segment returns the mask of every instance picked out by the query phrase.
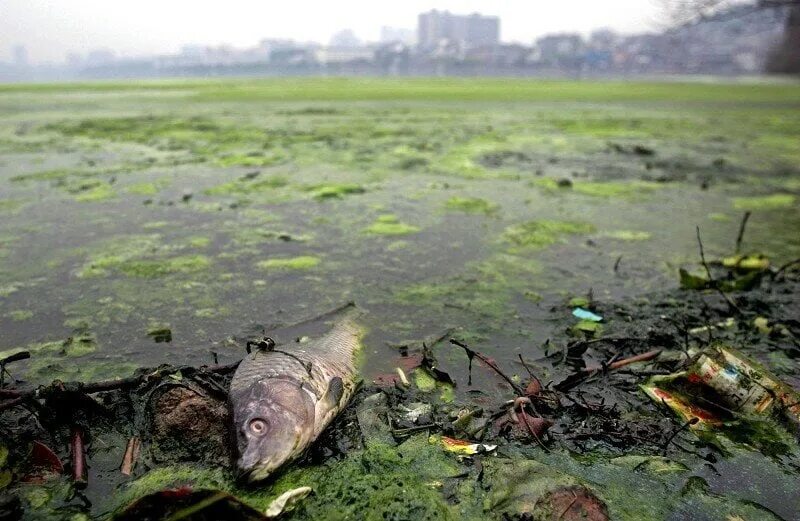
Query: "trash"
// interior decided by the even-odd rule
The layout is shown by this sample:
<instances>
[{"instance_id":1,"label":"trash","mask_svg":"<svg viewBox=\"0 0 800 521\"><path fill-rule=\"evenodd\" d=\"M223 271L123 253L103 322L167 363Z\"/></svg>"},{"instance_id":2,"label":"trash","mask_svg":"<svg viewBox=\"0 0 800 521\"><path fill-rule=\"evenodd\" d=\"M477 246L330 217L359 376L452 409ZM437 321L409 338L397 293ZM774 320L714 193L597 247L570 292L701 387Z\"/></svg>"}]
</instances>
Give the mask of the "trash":
<instances>
[{"instance_id":1,"label":"trash","mask_svg":"<svg viewBox=\"0 0 800 521\"><path fill-rule=\"evenodd\" d=\"M128 442L120 468L120 471L123 475L130 476L138 458L141 446L141 440L137 437L131 437Z\"/></svg>"},{"instance_id":2,"label":"trash","mask_svg":"<svg viewBox=\"0 0 800 521\"><path fill-rule=\"evenodd\" d=\"M25 483L41 483L50 477L63 474L64 470L63 464L56 454L46 445L38 441L32 442L32 448L29 461L31 470L20 480Z\"/></svg>"},{"instance_id":3,"label":"trash","mask_svg":"<svg viewBox=\"0 0 800 521\"><path fill-rule=\"evenodd\" d=\"M733 328L736 324L735 318L729 317L724 321L718 322L713 325L696 327L688 330L688 333L693 336L698 336L705 333L719 329L728 329Z\"/></svg>"},{"instance_id":4,"label":"trash","mask_svg":"<svg viewBox=\"0 0 800 521\"><path fill-rule=\"evenodd\" d=\"M403 413L403 418L408 421L415 423L422 416L431 414L432 410L431 404L427 403L416 402L408 404L408 406L399 405L398 407Z\"/></svg>"},{"instance_id":5,"label":"trash","mask_svg":"<svg viewBox=\"0 0 800 521\"><path fill-rule=\"evenodd\" d=\"M403 386L408 387L411 385L405 373L402 368L398 367L396 367L396 371L400 382L401 382Z\"/></svg>"},{"instance_id":6,"label":"trash","mask_svg":"<svg viewBox=\"0 0 800 521\"><path fill-rule=\"evenodd\" d=\"M728 346L716 345L697 355L694 363L687 370L670 375L653 376L640 388L655 401L665 404L687 421L698 418L698 422L690 426L694 429L701 430L722 425L724 414L743 415L774 416L785 422L796 432L800 432L800 397L797 392L768 372L761 366ZM703 406L695 405L702 400Z\"/></svg>"},{"instance_id":7,"label":"trash","mask_svg":"<svg viewBox=\"0 0 800 521\"><path fill-rule=\"evenodd\" d=\"M475 443L463 440L456 439L445 436L431 435L429 438L429 443L433 444L437 444L443 447L446 451L461 455L467 456L494 451L497 447L497 445L490 445Z\"/></svg>"},{"instance_id":8,"label":"trash","mask_svg":"<svg viewBox=\"0 0 800 521\"><path fill-rule=\"evenodd\" d=\"M286 512L291 511L296 503L309 495L312 491L311 487L303 486L285 492L272 501L264 513L267 518L275 518Z\"/></svg>"},{"instance_id":9,"label":"trash","mask_svg":"<svg viewBox=\"0 0 800 521\"><path fill-rule=\"evenodd\" d=\"M750 255L736 255L722 259L722 265L726 268L733 269L744 272L755 271L764 271L770 268L770 263L769 258L762 254L752 254Z\"/></svg>"},{"instance_id":10,"label":"trash","mask_svg":"<svg viewBox=\"0 0 800 521\"><path fill-rule=\"evenodd\" d=\"M582 320L585 320L593 322L600 322L604 319L602 317L592 312L581 307L577 307L572 311L572 315Z\"/></svg>"}]
</instances>

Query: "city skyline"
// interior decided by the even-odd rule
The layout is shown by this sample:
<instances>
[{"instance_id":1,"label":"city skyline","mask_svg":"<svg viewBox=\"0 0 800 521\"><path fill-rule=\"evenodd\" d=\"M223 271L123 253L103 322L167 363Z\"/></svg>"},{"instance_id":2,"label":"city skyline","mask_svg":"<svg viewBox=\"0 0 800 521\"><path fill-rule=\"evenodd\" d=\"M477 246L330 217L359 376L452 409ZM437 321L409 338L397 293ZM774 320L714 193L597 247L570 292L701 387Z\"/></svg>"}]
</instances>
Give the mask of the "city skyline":
<instances>
[{"instance_id":1,"label":"city skyline","mask_svg":"<svg viewBox=\"0 0 800 521\"><path fill-rule=\"evenodd\" d=\"M125 2L100 2L96 0L78 0L66 5L53 5L45 0L9 0L0 3L0 61L13 62L17 46L24 46L29 64L63 63L70 54L84 54L106 48L119 56L129 57L178 53L186 45L249 47L266 38L280 38L327 43L334 34L349 28L361 41L378 41L384 27L414 30L418 15L431 9L448 10L456 14L480 13L501 18L501 41L528 43L543 35L555 32L575 32L586 34L595 29L607 27L623 33L639 32L656 28L657 6L655 2L636 0L618 0L606 3L600 10L596 3L584 0L568 0L544 7L513 1L498 3L482 1L452 2L413 1L376 7L372 2L344 1L332 6L303 0L279 8L244 0L230 0L224 9L177 0L168 3L143 0L134 6Z\"/></svg>"}]
</instances>

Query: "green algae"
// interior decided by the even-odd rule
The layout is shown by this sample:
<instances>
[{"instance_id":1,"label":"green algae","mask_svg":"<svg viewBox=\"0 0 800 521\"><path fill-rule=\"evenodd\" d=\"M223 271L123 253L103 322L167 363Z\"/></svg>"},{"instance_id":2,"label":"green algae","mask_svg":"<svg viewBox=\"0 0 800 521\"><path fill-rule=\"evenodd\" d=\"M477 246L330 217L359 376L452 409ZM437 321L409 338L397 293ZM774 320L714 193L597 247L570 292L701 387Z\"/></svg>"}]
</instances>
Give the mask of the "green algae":
<instances>
[{"instance_id":1,"label":"green algae","mask_svg":"<svg viewBox=\"0 0 800 521\"><path fill-rule=\"evenodd\" d=\"M607 232L603 233L603 236L608 237L614 239L626 241L642 241L651 239L651 233L643 231L625 230L614 230Z\"/></svg>"},{"instance_id":2,"label":"green algae","mask_svg":"<svg viewBox=\"0 0 800 521\"><path fill-rule=\"evenodd\" d=\"M406 235L416 233L420 231L419 227L401 222L395 215L387 214L378 217L374 223L364 229L364 232L373 235L384 235L389 236Z\"/></svg>"},{"instance_id":3,"label":"green algae","mask_svg":"<svg viewBox=\"0 0 800 521\"><path fill-rule=\"evenodd\" d=\"M119 272L133 277L146 278L156 278L171 274L186 274L199 272L211 267L212 259L206 255L192 254L169 256L181 247L163 245L159 234L123 236L109 240L96 249L77 272L78 277L83 278L105 276L113 272ZM199 247L188 241L188 247ZM202 239L200 244L206 244Z\"/></svg>"},{"instance_id":4,"label":"green algae","mask_svg":"<svg viewBox=\"0 0 800 521\"><path fill-rule=\"evenodd\" d=\"M101 183L75 196L74 199L79 202L100 202L109 200L115 198L117 194L113 188L108 183Z\"/></svg>"},{"instance_id":5,"label":"green algae","mask_svg":"<svg viewBox=\"0 0 800 521\"><path fill-rule=\"evenodd\" d=\"M204 255L184 255L165 259L151 260L147 259L141 260L129 260L118 264L117 268L124 274L135 277L148 278L155 278L170 274L181 273L194 273L205 270L210 266L212 262L210 258Z\"/></svg>"},{"instance_id":6,"label":"green algae","mask_svg":"<svg viewBox=\"0 0 800 521\"><path fill-rule=\"evenodd\" d=\"M489 215L494 213L498 210L499 206L496 204L481 198L475 198L454 196L445 201L445 208L451 211L455 211L473 214L480 214Z\"/></svg>"},{"instance_id":7,"label":"green algae","mask_svg":"<svg viewBox=\"0 0 800 521\"><path fill-rule=\"evenodd\" d=\"M305 255L288 258L276 258L259 261L256 265L257 268L264 270L308 270L317 266L321 263L321 259L315 256Z\"/></svg>"},{"instance_id":8,"label":"green algae","mask_svg":"<svg viewBox=\"0 0 800 521\"><path fill-rule=\"evenodd\" d=\"M402 303L422 307L456 307L466 312L475 313L488 323L503 323L516 315L510 305L515 296L525 298L526 293L536 290L542 268L536 261L514 255L498 253L482 261L469 263L463 274L442 280L413 284L396 290L395 297Z\"/></svg>"},{"instance_id":9,"label":"green algae","mask_svg":"<svg viewBox=\"0 0 800 521\"><path fill-rule=\"evenodd\" d=\"M337 184L325 184L308 186L304 188L306 191L310 192L313 198L318 200L337 199L341 199L348 195L365 193L366 189L361 185L354 183L339 183Z\"/></svg>"},{"instance_id":10,"label":"green algae","mask_svg":"<svg viewBox=\"0 0 800 521\"><path fill-rule=\"evenodd\" d=\"M286 177L278 175L270 176L257 176L253 177L247 176L215 186L204 191L206 195L219 195L223 196L244 195L262 192L270 192L283 187L287 186L289 181Z\"/></svg>"},{"instance_id":11,"label":"green algae","mask_svg":"<svg viewBox=\"0 0 800 521\"><path fill-rule=\"evenodd\" d=\"M302 486L310 486L314 493L299 503L296 509L285 516L288 519L363 519L372 521L410 519L433 520L458 518L453 507L449 505L439 490L442 482L460 471L460 466L427 442L427 434L411 438L397 447L375 442L368 442L364 449L351 453L339 461L331 460L324 465L292 468L278 477L275 481L260 487L240 488L225 471L220 469L185 466L166 467L153 470L125 487L114 500L114 508L118 509L139 497L164 489L188 484L196 488L209 488L227 491L258 510L263 511L275 497L288 490Z\"/></svg>"},{"instance_id":12,"label":"green algae","mask_svg":"<svg viewBox=\"0 0 800 521\"><path fill-rule=\"evenodd\" d=\"M193 236L188 238L186 242L190 247L195 248L204 248L208 247L211 243L211 239L209 237L201 236Z\"/></svg>"},{"instance_id":13,"label":"green algae","mask_svg":"<svg viewBox=\"0 0 800 521\"><path fill-rule=\"evenodd\" d=\"M510 244L516 249L543 248L558 242L565 236L591 233L595 231L595 227L589 223L578 221L567 221L537 220L509 226L502 234L501 239Z\"/></svg>"},{"instance_id":14,"label":"green algae","mask_svg":"<svg viewBox=\"0 0 800 521\"><path fill-rule=\"evenodd\" d=\"M156 195L167 185L163 180L158 182L151 182L137 183L129 185L125 188L126 192L137 195L150 196Z\"/></svg>"},{"instance_id":15,"label":"green algae","mask_svg":"<svg viewBox=\"0 0 800 521\"><path fill-rule=\"evenodd\" d=\"M11 214L16 213L26 204L26 201L22 199L0 199L0 213L7 213Z\"/></svg>"},{"instance_id":16,"label":"green algae","mask_svg":"<svg viewBox=\"0 0 800 521\"><path fill-rule=\"evenodd\" d=\"M14 321L25 321L30 319L34 317L34 312L30 310L13 310L5 314Z\"/></svg>"},{"instance_id":17,"label":"green algae","mask_svg":"<svg viewBox=\"0 0 800 521\"><path fill-rule=\"evenodd\" d=\"M633 180L624 182L608 181L604 182L594 181L578 181L574 182L572 188L575 192L594 197L612 197L633 198L639 196L648 194L664 186L657 183Z\"/></svg>"},{"instance_id":18,"label":"green algae","mask_svg":"<svg viewBox=\"0 0 800 521\"><path fill-rule=\"evenodd\" d=\"M793 206L796 200L795 196L791 194L771 194L773 195L761 196L737 197L732 199L733 208L740 210L767 210L787 208Z\"/></svg>"}]
</instances>

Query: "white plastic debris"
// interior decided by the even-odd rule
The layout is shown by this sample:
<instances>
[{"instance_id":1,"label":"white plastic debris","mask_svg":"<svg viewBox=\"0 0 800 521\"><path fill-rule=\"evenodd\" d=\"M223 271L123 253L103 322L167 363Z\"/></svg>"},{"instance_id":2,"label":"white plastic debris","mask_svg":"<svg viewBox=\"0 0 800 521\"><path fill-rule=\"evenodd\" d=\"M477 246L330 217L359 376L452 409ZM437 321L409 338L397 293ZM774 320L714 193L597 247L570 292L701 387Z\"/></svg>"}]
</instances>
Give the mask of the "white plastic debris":
<instances>
[{"instance_id":1,"label":"white plastic debris","mask_svg":"<svg viewBox=\"0 0 800 521\"><path fill-rule=\"evenodd\" d=\"M297 502L308 496L312 491L311 487L305 486L290 490L282 494L271 502L265 513L266 518L276 518L282 514L291 510Z\"/></svg>"}]
</instances>

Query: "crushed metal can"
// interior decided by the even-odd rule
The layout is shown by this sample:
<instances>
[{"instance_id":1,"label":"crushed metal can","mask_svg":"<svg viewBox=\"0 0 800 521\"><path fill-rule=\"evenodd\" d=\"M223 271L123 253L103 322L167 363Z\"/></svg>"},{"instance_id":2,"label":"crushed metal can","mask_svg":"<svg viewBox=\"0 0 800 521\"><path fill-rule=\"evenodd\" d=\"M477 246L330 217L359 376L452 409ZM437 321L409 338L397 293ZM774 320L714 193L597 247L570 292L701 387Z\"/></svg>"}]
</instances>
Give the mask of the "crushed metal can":
<instances>
[{"instance_id":1,"label":"crushed metal can","mask_svg":"<svg viewBox=\"0 0 800 521\"><path fill-rule=\"evenodd\" d=\"M701 430L723 424L717 411L735 414L772 416L788 425L796 434L800 434L800 394L770 373L761 365L734 349L724 345L716 345L695 355L695 362L685 371L670 375L653 377L640 387L654 401L664 404L687 421L697 417L697 422L691 427ZM712 398L702 396L696 389L707 391Z\"/></svg>"}]
</instances>

